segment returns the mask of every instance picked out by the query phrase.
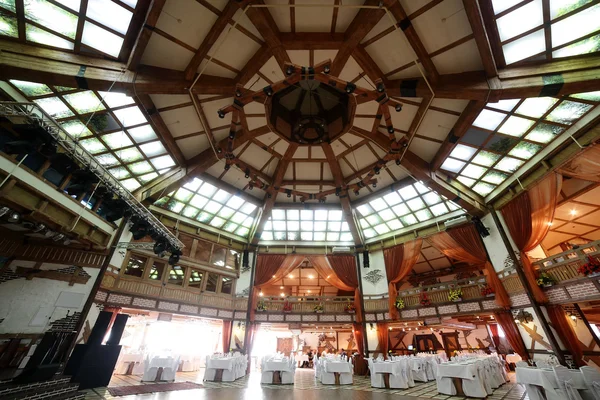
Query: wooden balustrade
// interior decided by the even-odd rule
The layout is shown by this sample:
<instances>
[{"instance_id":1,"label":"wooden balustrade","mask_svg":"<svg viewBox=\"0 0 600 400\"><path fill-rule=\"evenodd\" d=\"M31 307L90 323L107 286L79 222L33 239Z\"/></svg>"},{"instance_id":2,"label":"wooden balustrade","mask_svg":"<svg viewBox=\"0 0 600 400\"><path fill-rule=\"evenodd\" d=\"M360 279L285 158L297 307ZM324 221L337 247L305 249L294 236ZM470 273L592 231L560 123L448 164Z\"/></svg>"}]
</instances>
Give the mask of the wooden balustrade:
<instances>
[{"instance_id":1,"label":"wooden balustrade","mask_svg":"<svg viewBox=\"0 0 600 400\"><path fill-rule=\"evenodd\" d=\"M600 241L595 241L584 245L580 245L578 249L569 250L535 262L533 263L534 267L539 268L540 272L543 272L550 276L556 283L560 283L583 278L585 277L577 272L578 268L588 262L587 257L592 257L596 259L600 259Z\"/></svg>"},{"instance_id":2,"label":"wooden balustrade","mask_svg":"<svg viewBox=\"0 0 600 400\"><path fill-rule=\"evenodd\" d=\"M293 313L313 313L315 306L322 304L324 313L345 313L347 305L354 302L354 298L345 296L340 297L334 296L322 296L317 298L309 297L290 297L286 299L276 298L263 298L268 312L284 312L284 306L287 301L291 306L291 311L286 311Z\"/></svg>"}]
</instances>

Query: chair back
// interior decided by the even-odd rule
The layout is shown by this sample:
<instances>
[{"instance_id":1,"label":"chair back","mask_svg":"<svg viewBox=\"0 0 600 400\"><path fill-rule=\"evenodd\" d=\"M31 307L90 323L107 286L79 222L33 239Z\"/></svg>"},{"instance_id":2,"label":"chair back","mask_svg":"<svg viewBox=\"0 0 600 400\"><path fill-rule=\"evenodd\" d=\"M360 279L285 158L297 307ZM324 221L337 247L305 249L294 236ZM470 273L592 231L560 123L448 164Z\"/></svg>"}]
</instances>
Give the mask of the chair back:
<instances>
[{"instance_id":1,"label":"chair back","mask_svg":"<svg viewBox=\"0 0 600 400\"><path fill-rule=\"evenodd\" d=\"M519 361L515 363L516 367L530 367L530 365L525 361Z\"/></svg>"},{"instance_id":2,"label":"chair back","mask_svg":"<svg viewBox=\"0 0 600 400\"><path fill-rule=\"evenodd\" d=\"M595 400L600 400L600 372L597 368L590 366L584 366L579 368L582 374L587 387L592 391Z\"/></svg>"}]
</instances>

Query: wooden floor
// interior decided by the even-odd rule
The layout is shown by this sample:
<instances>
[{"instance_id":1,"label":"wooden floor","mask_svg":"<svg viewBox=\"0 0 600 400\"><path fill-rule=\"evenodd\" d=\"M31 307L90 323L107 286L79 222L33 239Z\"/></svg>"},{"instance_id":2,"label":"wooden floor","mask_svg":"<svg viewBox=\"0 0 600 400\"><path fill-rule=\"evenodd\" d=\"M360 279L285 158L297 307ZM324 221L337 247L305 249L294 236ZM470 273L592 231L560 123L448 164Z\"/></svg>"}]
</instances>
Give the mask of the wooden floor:
<instances>
[{"instance_id":1,"label":"wooden floor","mask_svg":"<svg viewBox=\"0 0 600 400\"><path fill-rule=\"evenodd\" d=\"M260 400L355 400L411 400L426 399L449 400L462 400L466 398L438 394L435 381L426 383L418 383L416 387L405 390L399 389L384 389L372 388L368 377L354 377L354 384L342 386L322 385L314 379L314 370L304 369L296 369L295 385L260 385L260 373L254 372L249 376L234 382L203 382L204 369L196 372L177 373L176 382L186 381L199 383L204 385L203 389L188 390L119 397L112 397L105 387L86 391L86 400L100 400L104 399L135 400L145 399L160 400L190 399L209 400L232 400L237 399ZM510 373L511 381L500 388L496 389L492 395L487 397L488 400L528 400L523 387L514 383L514 373ZM141 385L141 376L130 376L114 375L109 386L118 386Z\"/></svg>"}]
</instances>

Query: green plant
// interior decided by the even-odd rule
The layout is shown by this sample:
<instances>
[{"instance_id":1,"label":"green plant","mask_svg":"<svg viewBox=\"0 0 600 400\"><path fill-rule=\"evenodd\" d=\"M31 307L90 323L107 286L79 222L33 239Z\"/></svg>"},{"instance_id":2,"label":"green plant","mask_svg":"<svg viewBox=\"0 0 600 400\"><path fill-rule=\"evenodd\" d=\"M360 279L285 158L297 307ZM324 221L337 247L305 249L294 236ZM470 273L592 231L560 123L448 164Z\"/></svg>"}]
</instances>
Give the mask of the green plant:
<instances>
[{"instance_id":1,"label":"green plant","mask_svg":"<svg viewBox=\"0 0 600 400\"><path fill-rule=\"evenodd\" d=\"M543 272L541 273L540 273L536 281L537 285L540 286L547 286L555 284L555 280L547 274Z\"/></svg>"},{"instance_id":2,"label":"green plant","mask_svg":"<svg viewBox=\"0 0 600 400\"><path fill-rule=\"evenodd\" d=\"M259 311L266 311L267 309L265 302L261 299L257 304L256 310Z\"/></svg>"},{"instance_id":3,"label":"green plant","mask_svg":"<svg viewBox=\"0 0 600 400\"><path fill-rule=\"evenodd\" d=\"M397 297L394 304L397 309L400 310L405 308L405 304L404 300L400 297Z\"/></svg>"},{"instance_id":4,"label":"green plant","mask_svg":"<svg viewBox=\"0 0 600 400\"><path fill-rule=\"evenodd\" d=\"M320 302L319 304L315 305L313 309L314 312L322 312L324 309L323 305Z\"/></svg>"},{"instance_id":5,"label":"green plant","mask_svg":"<svg viewBox=\"0 0 600 400\"><path fill-rule=\"evenodd\" d=\"M448 299L451 301L456 301L461 300L463 295L462 290L459 286L458 288L454 289L450 289L449 292Z\"/></svg>"}]
</instances>

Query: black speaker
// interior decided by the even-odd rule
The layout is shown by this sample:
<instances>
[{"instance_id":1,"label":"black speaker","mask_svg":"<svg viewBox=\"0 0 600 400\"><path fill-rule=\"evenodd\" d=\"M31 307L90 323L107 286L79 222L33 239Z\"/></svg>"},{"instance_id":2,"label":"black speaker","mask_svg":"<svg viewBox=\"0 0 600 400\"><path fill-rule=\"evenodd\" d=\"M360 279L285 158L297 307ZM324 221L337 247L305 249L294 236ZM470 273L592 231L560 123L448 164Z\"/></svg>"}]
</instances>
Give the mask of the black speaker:
<instances>
[{"instance_id":1,"label":"black speaker","mask_svg":"<svg viewBox=\"0 0 600 400\"><path fill-rule=\"evenodd\" d=\"M242 263L242 269L248 269L249 267L249 252L248 250L244 250L243 252Z\"/></svg>"},{"instance_id":2,"label":"black speaker","mask_svg":"<svg viewBox=\"0 0 600 400\"><path fill-rule=\"evenodd\" d=\"M369 258L369 254L368 250L364 250L366 251L363 251L363 268L370 268Z\"/></svg>"},{"instance_id":3,"label":"black speaker","mask_svg":"<svg viewBox=\"0 0 600 400\"><path fill-rule=\"evenodd\" d=\"M67 365L66 371L73 373L72 382L80 383L79 390L98 387L103 387L107 386L111 378L118 358L121 350L121 346L99 345L80 345L76 345L73 355L77 354L79 361L77 368Z\"/></svg>"},{"instance_id":4,"label":"black speaker","mask_svg":"<svg viewBox=\"0 0 600 400\"><path fill-rule=\"evenodd\" d=\"M109 339L106 344L109 345L119 345L120 341L128 319L130 315L124 314L118 314L113 324L110 335Z\"/></svg>"},{"instance_id":5,"label":"black speaker","mask_svg":"<svg viewBox=\"0 0 600 400\"><path fill-rule=\"evenodd\" d=\"M112 317L112 312L101 311L96 321L88 339L86 344L94 345L100 345L106 334Z\"/></svg>"}]
</instances>

